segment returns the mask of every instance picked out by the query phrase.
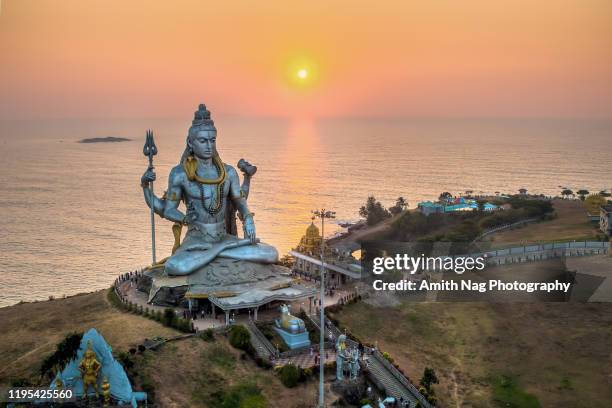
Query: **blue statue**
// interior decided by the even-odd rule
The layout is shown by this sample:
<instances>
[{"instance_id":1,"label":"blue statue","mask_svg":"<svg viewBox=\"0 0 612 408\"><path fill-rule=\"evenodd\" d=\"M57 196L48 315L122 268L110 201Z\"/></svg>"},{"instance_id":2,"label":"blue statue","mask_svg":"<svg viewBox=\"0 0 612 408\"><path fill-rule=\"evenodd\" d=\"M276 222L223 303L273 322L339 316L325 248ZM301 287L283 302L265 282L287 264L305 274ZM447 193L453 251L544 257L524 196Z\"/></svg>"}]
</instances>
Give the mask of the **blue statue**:
<instances>
[{"instance_id":1,"label":"blue statue","mask_svg":"<svg viewBox=\"0 0 612 408\"><path fill-rule=\"evenodd\" d=\"M155 197L150 184L157 178L151 163L141 179L145 202L160 216L175 223L178 232L175 236L175 246L173 254L165 261L165 272L169 275L188 275L207 265L219 257L264 264L272 264L278 261L278 252L274 247L260 242L256 235L254 218L247 204L250 177L254 174L257 168L242 160L238 164L244 175L244 182L241 187L238 174L234 167L222 162L216 147L217 131L205 105L201 104L196 112L187 136L186 147L179 164L170 171L168 189L162 198ZM235 215L236 211L243 224L244 239L237 238ZM187 232L184 241L180 244L180 228L187 225ZM178 207L181 202L185 203L186 211L182 212Z\"/></svg>"},{"instance_id":2,"label":"blue statue","mask_svg":"<svg viewBox=\"0 0 612 408\"><path fill-rule=\"evenodd\" d=\"M310 346L310 339L303 320L290 314L290 309L289 305L283 304L281 307L281 319L275 321L275 331L279 334L290 349L301 348Z\"/></svg>"},{"instance_id":3,"label":"blue statue","mask_svg":"<svg viewBox=\"0 0 612 408\"><path fill-rule=\"evenodd\" d=\"M349 357L349 351L346 345L346 335L343 334L338 337L336 344L336 380L344 380L344 370L346 367Z\"/></svg>"},{"instance_id":4,"label":"blue statue","mask_svg":"<svg viewBox=\"0 0 612 408\"><path fill-rule=\"evenodd\" d=\"M146 401L148 395L143 392L134 392L127 376L121 364L113 357L111 348L105 340L93 327L83 335L76 358L70 361L51 383L49 388L71 388L77 398L85 398L93 394L98 395L97 387L100 382L103 390L107 384L111 395L119 405L129 404L133 407L137 407L137 401Z\"/></svg>"}]
</instances>

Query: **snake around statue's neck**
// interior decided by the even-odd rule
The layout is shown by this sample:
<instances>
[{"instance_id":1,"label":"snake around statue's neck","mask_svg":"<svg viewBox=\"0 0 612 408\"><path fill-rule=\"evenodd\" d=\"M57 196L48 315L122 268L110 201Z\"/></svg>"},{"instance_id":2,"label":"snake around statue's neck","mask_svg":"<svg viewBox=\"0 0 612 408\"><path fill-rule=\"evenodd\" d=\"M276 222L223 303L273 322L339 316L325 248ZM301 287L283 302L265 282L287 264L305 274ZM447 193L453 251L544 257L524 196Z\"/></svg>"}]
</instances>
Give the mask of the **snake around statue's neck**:
<instances>
[{"instance_id":1,"label":"snake around statue's neck","mask_svg":"<svg viewBox=\"0 0 612 408\"><path fill-rule=\"evenodd\" d=\"M225 167L219 155L215 154L213 157L213 163L217 170L218 176L216 179L211 179L203 178L197 175L198 160L192 156L188 156L186 160L184 160L183 164L183 168L187 176L190 181L196 181L202 184L215 184L220 185L224 182L226 178L226 174Z\"/></svg>"}]
</instances>

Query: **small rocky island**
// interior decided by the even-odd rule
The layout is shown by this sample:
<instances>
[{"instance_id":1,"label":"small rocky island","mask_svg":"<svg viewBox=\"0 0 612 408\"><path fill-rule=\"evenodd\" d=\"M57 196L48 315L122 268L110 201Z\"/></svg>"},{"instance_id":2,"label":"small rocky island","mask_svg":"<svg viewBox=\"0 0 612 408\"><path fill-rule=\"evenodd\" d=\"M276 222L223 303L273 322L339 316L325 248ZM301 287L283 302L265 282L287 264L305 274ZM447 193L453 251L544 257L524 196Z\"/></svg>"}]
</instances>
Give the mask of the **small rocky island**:
<instances>
[{"instance_id":1,"label":"small rocky island","mask_svg":"<svg viewBox=\"0 0 612 408\"><path fill-rule=\"evenodd\" d=\"M115 137L109 136L110 137L105 137L87 138L80 140L79 143L97 143L116 142L120 142L131 141L131 139L119 137Z\"/></svg>"}]
</instances>

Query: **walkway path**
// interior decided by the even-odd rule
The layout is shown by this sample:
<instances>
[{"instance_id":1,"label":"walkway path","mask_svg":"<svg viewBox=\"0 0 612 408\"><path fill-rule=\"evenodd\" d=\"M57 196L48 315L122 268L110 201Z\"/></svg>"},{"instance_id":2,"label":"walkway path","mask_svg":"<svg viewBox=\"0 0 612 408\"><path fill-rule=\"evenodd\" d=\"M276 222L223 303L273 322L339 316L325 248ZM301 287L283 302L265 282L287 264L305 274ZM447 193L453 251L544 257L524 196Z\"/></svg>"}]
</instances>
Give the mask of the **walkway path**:
<instances>
[{"instance_id":1,"label":"walkway path","mask_svg":"<svg viewBox=\"0 0 612 408\"><path fill-rule=\"evenodd\" d=\"M384 389L388 396L392 396L399 400L400 398L411 403L410 407L416 406L418 400L423 408L432 407L411 383L377 351L371 352L366 348L365 361L365 365L369 372L374 382L380 387ZM326 337L331 333L335 340L341 333L339 329L328 320L326 320ZM317 318L319 316L312 315L308 316L318 329ZM355 347L359 344L347 338L347 345L350 347Z\"/></svg>"},{"instance_id":2,"label":"walkway path","mask_svg":"<svg viewBox=\"0 0 612 408\"><path fill-rule=\"evenodd\" d=\"M410 401L411 407L416 406L417 399L398 379L393 376L379 360L370 355L367 361L366 365L372 377L374 377L379 387L383 388L388 396L392 396L398 400L402 398L406 401Z\"/></svg>"}]
</instances>

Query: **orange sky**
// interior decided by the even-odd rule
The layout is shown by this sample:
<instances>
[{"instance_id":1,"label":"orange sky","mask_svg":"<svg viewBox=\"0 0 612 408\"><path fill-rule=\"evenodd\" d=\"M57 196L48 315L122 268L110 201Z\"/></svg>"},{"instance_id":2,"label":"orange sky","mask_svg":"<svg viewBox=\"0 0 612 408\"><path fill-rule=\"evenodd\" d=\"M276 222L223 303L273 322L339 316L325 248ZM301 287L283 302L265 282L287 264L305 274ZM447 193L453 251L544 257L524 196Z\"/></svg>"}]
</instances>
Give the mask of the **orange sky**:
<instances>
[{"instance_id":1,"label":"orange sky","mask_svg":"<svg viewBox=\"0 0 612 408\"><path fill-rule=\"evenodd\" d=\"M0 118L79 117L172 117L190 115L198 101L205 101L215 113L244 115L293 116L545 116L612 117L612 0L445 0L351 1L235 0L220 1L186 0L1 0L0 29ZM307 65L312 75L301 86L294 81L296 66Z\"/></svg>"}]
</instances>

